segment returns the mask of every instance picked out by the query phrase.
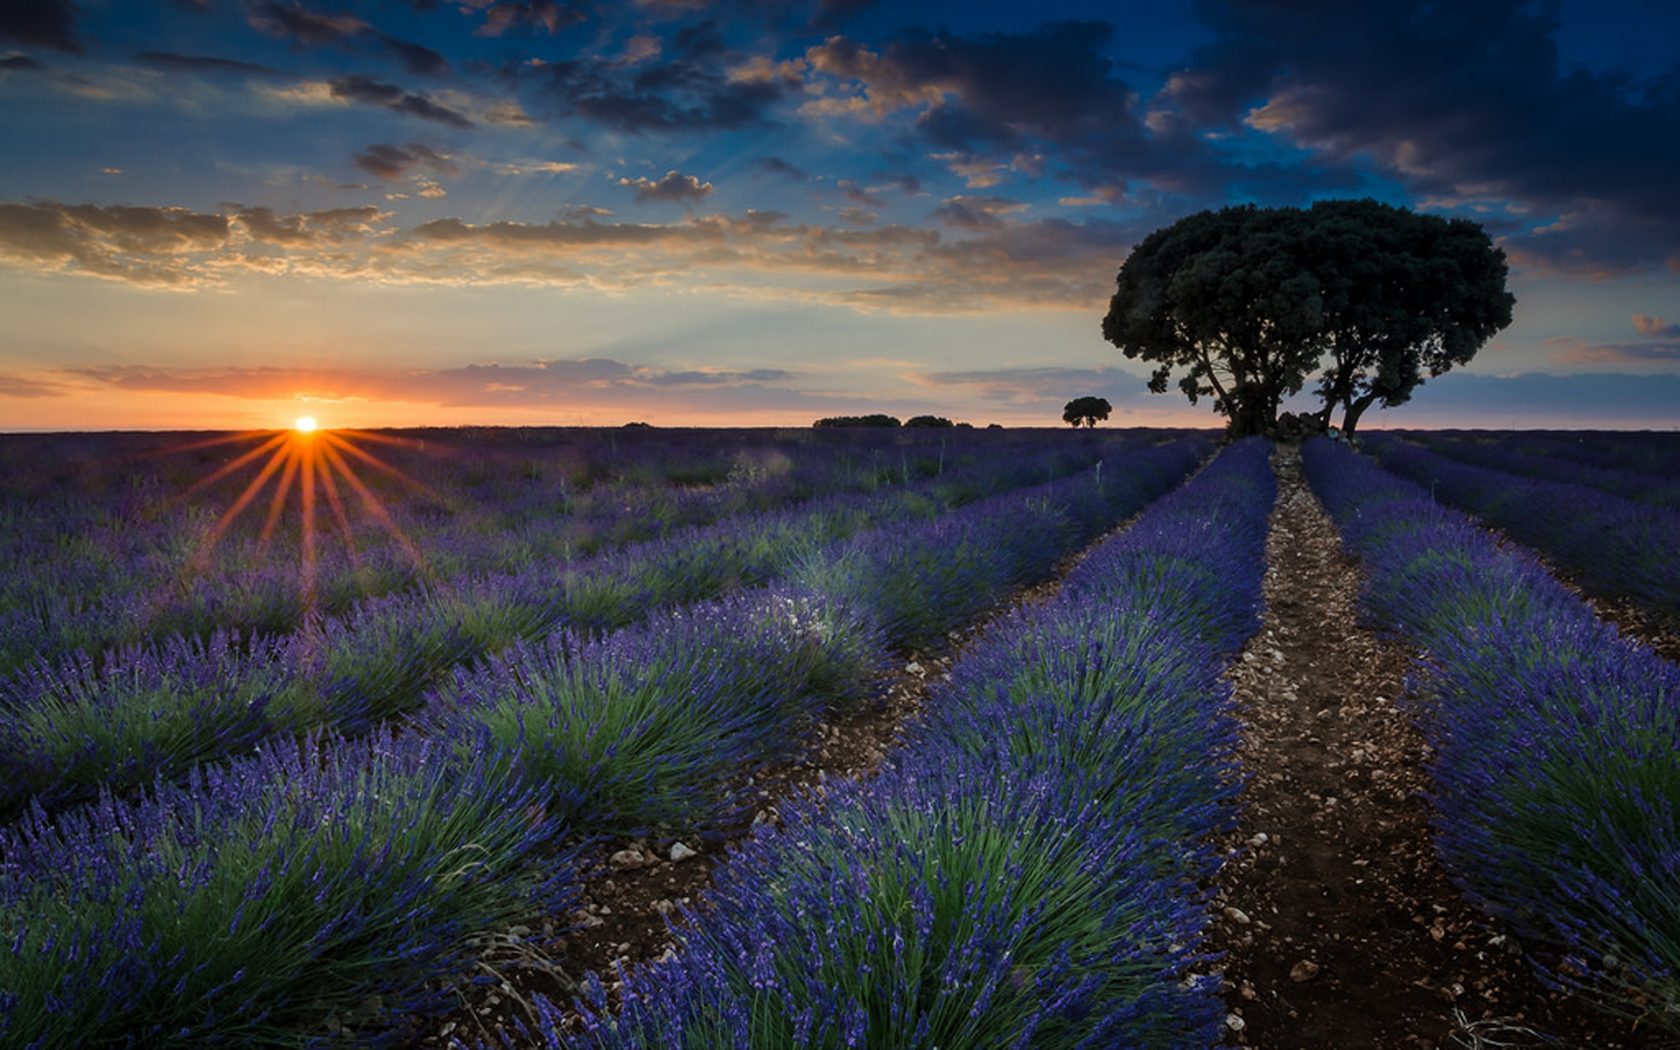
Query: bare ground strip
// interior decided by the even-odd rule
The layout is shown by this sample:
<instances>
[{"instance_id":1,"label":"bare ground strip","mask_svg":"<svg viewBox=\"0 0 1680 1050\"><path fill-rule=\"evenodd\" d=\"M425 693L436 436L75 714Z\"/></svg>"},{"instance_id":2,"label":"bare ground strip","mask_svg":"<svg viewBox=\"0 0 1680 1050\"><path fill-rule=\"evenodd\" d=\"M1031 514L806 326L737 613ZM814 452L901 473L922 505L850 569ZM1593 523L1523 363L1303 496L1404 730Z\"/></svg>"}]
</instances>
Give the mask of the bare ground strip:
<instances>
[{"instance_id":1,"label":"bare ground strip","mask_svg":"<svg viewBox=\"0 0 1680 1050\"><path fill-rule=\"evenodd\" d=\"M1242 761L1246 774L1239 829L1227 844L1233 856L1219 879L1212 947L1224 951L1228 1044L1282 1050L1297 1048L1559 1046L1599 1050L1652 1045L1645 1035L1539 984L1510 934L1466 904L1438 863L1430 838L1425 746L1399 701L1414 654L1406 646L1366 629L1357 610L1360 565L1341 550L1336 529L1302 478L1297 449L1285 446L1274 457L1280 489L1268 540L1264 623L1232 671L1243 728Z\"/></svg>"}]
</instances>

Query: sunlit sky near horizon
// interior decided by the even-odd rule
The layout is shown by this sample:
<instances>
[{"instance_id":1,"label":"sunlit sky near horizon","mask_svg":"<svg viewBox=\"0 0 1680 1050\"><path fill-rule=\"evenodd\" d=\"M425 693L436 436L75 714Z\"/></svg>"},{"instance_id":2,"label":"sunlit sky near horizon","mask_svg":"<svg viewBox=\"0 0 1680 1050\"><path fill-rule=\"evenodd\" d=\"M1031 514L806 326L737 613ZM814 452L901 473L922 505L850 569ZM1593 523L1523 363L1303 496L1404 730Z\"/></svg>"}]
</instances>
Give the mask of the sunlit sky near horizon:
<instances>
[{"instance_id":1,"label":"sunlit sky near horizon","mask_svg":"<svg viewBox=\"0 0 1680 1050\"><path fill-rule=\"evenodd\" d=\"M1663 0L1547 4L1218 0L1202 2L874 3L869 0L638 0L622 3L479 0L15 0L0 7L0 430L283 427L308 414L325 426L687 424L804 424L819 416L874 411L1053 426L1068 398L1097 393L1116 405L1111 424L1214 424L1210 408L1144 389L1146 370L1100 338L1099 323L1128 248L1149 231L1205 207L1365 196L1482 222L1510 257L1517 318L1463 371L1429 382L1406 407L1367 415L1368 425L1680 427L1680 8Z\"/></svg>"}]
</instances>

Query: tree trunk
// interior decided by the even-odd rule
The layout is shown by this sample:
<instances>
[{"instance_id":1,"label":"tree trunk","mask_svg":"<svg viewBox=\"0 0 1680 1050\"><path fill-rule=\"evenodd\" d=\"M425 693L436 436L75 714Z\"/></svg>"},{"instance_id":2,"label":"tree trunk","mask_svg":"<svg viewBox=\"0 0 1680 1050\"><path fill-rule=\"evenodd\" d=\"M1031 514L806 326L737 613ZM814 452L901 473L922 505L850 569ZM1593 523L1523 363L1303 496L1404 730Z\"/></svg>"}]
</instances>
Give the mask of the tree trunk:
<instances>
[{"instance_id":1,"label":"tree trunk","mask_svg":"<svg viewBox=\"0 0 1680 1050\"><path fill-rule=\"evenodd\" d=\"M1344 435L1350 437L1354 434L1358 421L1366 409L1377 400L1378 395L1374 393L1369 393L1348 403L1344 416L1342 429Z\"/></svg>"}]
</instances>

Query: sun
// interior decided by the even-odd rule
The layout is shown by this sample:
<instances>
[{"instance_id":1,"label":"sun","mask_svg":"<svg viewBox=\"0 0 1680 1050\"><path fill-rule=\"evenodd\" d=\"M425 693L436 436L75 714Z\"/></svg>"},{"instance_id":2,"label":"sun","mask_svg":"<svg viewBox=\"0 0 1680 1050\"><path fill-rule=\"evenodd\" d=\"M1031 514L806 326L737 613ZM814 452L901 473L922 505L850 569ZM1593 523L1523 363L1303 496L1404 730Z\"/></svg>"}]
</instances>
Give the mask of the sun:
<instances>
[{"instance_id":1,"label":"sun","mask_svg":"<svg viewBox=\"0 0 1680 1050\"><path fill-rule=\"evenodd\" d=\"M293 425L294 429L300 433L311 433L317 430L318 426L317 420L311 416L304 416L296 419Z\"/></svg>"}]
</instances>

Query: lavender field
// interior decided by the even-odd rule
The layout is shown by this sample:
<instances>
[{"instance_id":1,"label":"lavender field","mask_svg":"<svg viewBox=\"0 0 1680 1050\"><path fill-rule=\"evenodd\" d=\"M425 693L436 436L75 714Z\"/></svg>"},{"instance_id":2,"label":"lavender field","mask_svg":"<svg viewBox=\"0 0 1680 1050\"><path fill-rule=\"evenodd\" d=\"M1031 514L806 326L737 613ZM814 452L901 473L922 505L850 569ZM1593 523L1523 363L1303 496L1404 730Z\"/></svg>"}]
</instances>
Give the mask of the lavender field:
<instances>
[{"instance_id":1,"label":"lavender field","mask_svg":"<svg viewBox=\"0 0 1680 1050\"><path fill-rule=\"evenodd\" d=\"M1524 1023L1614 1040L1680 1038L1680 670L1655 652L1680 613L1674 461L1666 435L1380 434L1358 452L1319 437L1300 447L1176 430L676 430L632 428L0 436L0 1046L401 1045L596 1047L1211 1047L1288 1030L1239 937L1288 927L1290 907L1325 909L1321 892L1259 910L1231 896L1229 870L1314 833L1264 813L1252 790L1271 777L1249 736L1263 700L1232 693L1245 665L1286 662L1283 639L1303 634L1357 662L1369 635L1410 668L1396 718L1422 739L1419 841L1450 890L1392 876L1391 889L1464 899L1465 941L1508 936L1521 965L1455 1000L1462 1034L1533 1001ZM1275 595L1279 531L1319 506L1332 523L1337 571L1360 598L1357 623L1337 624ZM654 910L599 964L572 961L623 883L704 865L708 876ZM1384 998L1379 976L1319 974L1316 960L1288 994ZM825 766L828 743L867 723L880 752L853 766ZM1424 1018L1391 1010L1393 1025L1445 1034L1452 1009ZM1633 625L1590 603L1600 595L1642 612ZM1308 684L1345 697L1348 684L1320 667ZM807 787L769 792L793 768Z\"/></svg>"}]
</instances>

